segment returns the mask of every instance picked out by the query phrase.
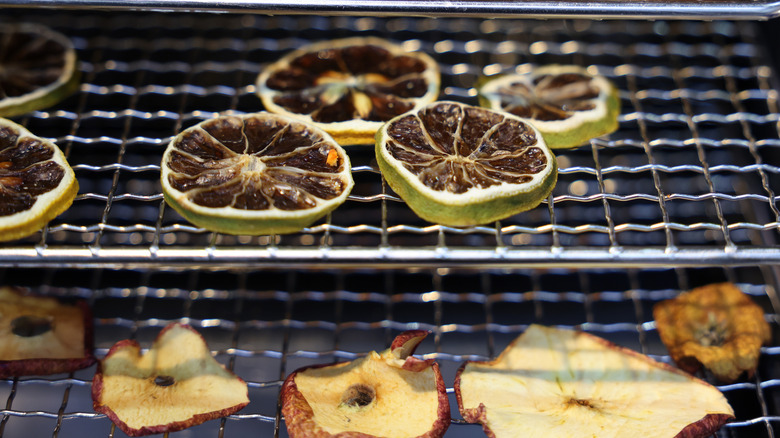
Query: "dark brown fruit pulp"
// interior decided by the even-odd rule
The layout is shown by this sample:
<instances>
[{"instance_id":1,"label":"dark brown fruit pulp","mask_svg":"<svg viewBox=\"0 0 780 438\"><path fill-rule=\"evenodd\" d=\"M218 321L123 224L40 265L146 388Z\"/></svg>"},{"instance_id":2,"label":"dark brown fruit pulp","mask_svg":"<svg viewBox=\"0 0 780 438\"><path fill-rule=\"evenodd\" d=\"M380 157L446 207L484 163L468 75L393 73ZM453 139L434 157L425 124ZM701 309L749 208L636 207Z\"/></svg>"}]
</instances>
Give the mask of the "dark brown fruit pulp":
<instances>
[{"instance_id":1,"label":"dark brown fruit pulp","mask_svg":"<svg viewBox=\"0 0 780 438\"><path fill-rule=\"evenodd\" d=\"M573 116L576 112L592 110L595 106L590 100L597 98L600 92L599 88L592 84L592 78L586 75L575 73L554 74L541 75L534 79L532 88L521 82L516 82L503 87L499 91L502 96L502 107L507 111L521 117L531 118L544 121L564 120Z\"/></svg>"},{"instance_id":2,"label":"dark brown fruit pulp","mask_svg":"<svg viewBox=\"0 0 780 438\"><path fill-rule=\"evenodd\" d=\"M19 133L9 127L0 127L0 216L9 216L32 208L37 197L57 188L65 174L65 170L58 164L50 160L54 154L53 149L39 140L31 138L20 138Z\"/></svg>"},{"instance_id":3,"label":"dark brown fruit pulp","mask_svg":"<svg viewBox=\"0 0 780 438\"><path fill-rule=\"evenodd\" d=\"M276 119L228 117L217 118L189 131L175 142L174 149L165 165L173 172L167 180L174 189L185 193L197 205L212 208L229 207L241 210L267 210L273 208L291 211L315 207L318 199L332 199L343 193L345 183L340 176L345 161L331 153L333 148L323 137L300 124L291 124Z\"/></svg>"},{"instance_id":4,"label":"dark brown fruit pulp","mask_svg":"<svg viewBox=\"0 0 780 438\"><path fill-rule=\"evenodd\" d=\"M321 50L307 53L292 60L289 67L273 74L266 83L268 87L282 93L274 98L274 103L293 113L310 115L313 121L323 123L341 122L356 119L372 121L386 121L413 108L415 104L408 100L422 97L427 93L429 84L422 76L427 67L425 63L411 56L393 54L385 48L368 44ZM366 98L371 107L367 111L359 101Z\"/></svg>"},{"instance_id":5,"label":"dark brown fruit pulp","mask_svg":"<svg viewBox=\"0 0 780 438\"><path fill-rule=\"evenodd\" d=\"M21 96L56 82L61 75L65 67L66 53L67 49L57 42L46 38L42 35L34 33L19 31L0 30L0 85L0 98Z\"/></svg>"},{"instance_id":6,"label":"dark brown fruit pulp","mask_svg":"<svg viewBox=\"0 0 780 438\"><path fill-rule=\"evenodd\" d=\"M530 182L535 174L543 172L549 164L543 150L536 146L537 140L534 131L524 123L484 109L451 103L438 103L420 112L418 116L408 115L394 122L388 128L389 141L385 145L393 157L403 163L406 168L419 177L422 182L431 189L459 194L474 188L482 189L505 183L520 184Z\"/></svg>"}]
</instances>

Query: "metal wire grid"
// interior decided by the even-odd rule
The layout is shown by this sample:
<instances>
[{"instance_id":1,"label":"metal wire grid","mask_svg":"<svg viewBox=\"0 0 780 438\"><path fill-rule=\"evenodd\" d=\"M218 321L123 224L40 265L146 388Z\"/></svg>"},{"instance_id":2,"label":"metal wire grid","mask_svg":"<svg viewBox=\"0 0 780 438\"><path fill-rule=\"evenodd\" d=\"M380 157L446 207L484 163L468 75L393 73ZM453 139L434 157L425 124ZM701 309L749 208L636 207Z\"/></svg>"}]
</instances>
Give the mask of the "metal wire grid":
<instances>
[{"instance_id":1,"label":"metal wire grid","mask_svg":"<svg viewBox=\"0 0 780 438\"><path fill-rule=\"evenodd\" d=\"M203 333L216 358L248 382L251 403L240 412L169 436L198 437L287 436L277 405L278 392L284 377L299 366L353 359L369 351L384 349L398 332L419 327L433 332L418 349L419 355L439 361L451 398L453 422L446 437L483 437L480 427L464 423L457 411L452 386L456 369L463 361L491 359L531 323L580 328L665 362L671 362L657 335L651 312L654 303L676 296L679 291L715 281L734 281L765 309L774 334L773 344L763 349L760 365L754 377L719 387L735 410L738 418L723 429L718 437L774 437L780 422L780 358L776 267L737 268L624 270L483 271L478 273L443 269L413 272L390 270L367 272L338 270L304 274L293 272L183 272L41 269L0 271L2 283L25 285L45 294L70 298L78 296L89 300L95 315L97 356L103 357L112 344L121 339L134 338L147 348L160 329L170 321L187 321ZM90 385L94 371L93 367L68 375L28 377L0 382L0 400L5 399L4 409L0 410L0 436L124 437L106 417L91 410Z\"/></svg>"},{"instance_id":2,"label":"metal wire grid","mask_svg":"<svg viewBox=\"0 0 780 438\"><path fill-rule=\"evenodd\" d=\"M777 92L769 86L774 74L751 22L549 21L344 17L70 13L8 10L1 19L44 22L70 36L77 46L84 78L79 92L58 106L17 119L36 134L54 139L66 152L82 187L72 208L31 238L0 246L0 263L7 266L86 265L102 266L222 264L244 266L254 264L310 266L314 264L413 265L530 263L629 264L778 263L780 254L775 246L778 223L778 115ZM584 65L610 78L619 86L623 109L618 132L581 148L558 152L560 178L552 197L537 208L498 223L462 229L433 225L420 220L383 184L370 145L349 147L357 186L348 201L328 217L299 233L282 236L232 236L213 234L189 224L163 203L158 180L160 156L170 139L180 130L221 113L244 113L262 110L254 85L255 76L268 63L309 41L355 35L377 35L432 54L443 68L442 98L477 104L475 82L481 75L525 70L536 64L569 63Z\"/></svg>"}]
</instances>

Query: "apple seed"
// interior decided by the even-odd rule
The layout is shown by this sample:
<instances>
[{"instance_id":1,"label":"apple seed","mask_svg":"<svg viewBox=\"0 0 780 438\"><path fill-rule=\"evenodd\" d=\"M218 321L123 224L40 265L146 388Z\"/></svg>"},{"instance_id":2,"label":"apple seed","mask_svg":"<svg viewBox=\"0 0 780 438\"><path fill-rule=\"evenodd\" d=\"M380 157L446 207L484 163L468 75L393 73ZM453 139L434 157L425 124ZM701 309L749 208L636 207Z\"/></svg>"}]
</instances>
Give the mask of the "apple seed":
<instances>
[{"instance_id":1,"label":"apple seed","mask_svg":"<svg viewBox=\"0 0 780 438\"><path fill-rule=\"evenodd\" d=\"M47 318L33 315L26 315L15 318L11 323L11 329L14 334L21 337L32 337L40 335L50 331L52 327L51 321Z\"/></svg>"},{"instance_id":2,"label":"apple seed","mask_svg":"<svg viewBox=\"0 0 780 438\"><path fill-rule=\"evenodd\" d=\"M170 386L174 384L175 380L173 376L163 375L161 376L156 376L154 380L154 383L159 386L164 387Z\"/></svg>"},{"instance_id":3,"label":"apple seed","mask_svg":"<svg viewBox=\"0 0 780 438\"><path fill-rule=\"evenodd\" d=\"M372 387L359 383L350 386L343 394L341 404L349 407L360 408L367 406L372 403L376 395L375 391Z\"/></svg>"}]
</instances>

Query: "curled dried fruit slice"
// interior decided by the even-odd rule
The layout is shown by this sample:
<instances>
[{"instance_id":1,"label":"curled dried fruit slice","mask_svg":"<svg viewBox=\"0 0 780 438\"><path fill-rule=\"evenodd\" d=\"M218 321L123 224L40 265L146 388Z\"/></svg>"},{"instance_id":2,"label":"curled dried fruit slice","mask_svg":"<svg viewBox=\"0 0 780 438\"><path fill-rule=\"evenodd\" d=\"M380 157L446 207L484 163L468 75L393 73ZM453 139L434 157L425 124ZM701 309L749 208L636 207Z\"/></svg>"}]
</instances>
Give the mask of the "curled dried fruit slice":
<instances>
[{"instance_id":1,"label":"curled dried fruit slice","mask_svg":"<svg viewBox=\"0 0 780 438\"><path fill-rule=\"evenodd\" d=\"M663 301L655 305L653 311L659 335L676 364L681 368L692 373L698 371L702 365L709 370L721 381L731 383L745 372L751 376L758 365L761 346L771 341L771 329L765 319L763 310L736 286L730 283L720 283L700 287L684 293L673 299Z\"/></svg>"},{"instance_id":2,"label":"curled dried fruit slice","mask_svg":"<svg viewBox=\"0 0 780 438\"><path fill-rule=\"evenodd\" d=\"M382 123L398 115L434 101L439 94L440 74L436 62L425 53L407 51L403 47L375 37L356 37L315 43L295 50L267 67L257 78L257 92L268 111L287 115L312 123L328 132L341 144L370 143Z\"/></svg>"},{"instance_id":3,"label":"curled dried fruit slice","mask_svg":"<svg viewBox=\"0 0 780 438\"><path fill-rule=\"evenodd\" d=\"M295 232L307 226L343 203L352 189L351 164L346 152L324 131L287 117L266 113L238 116L225 116L205 121L182 132L171 141L163 156L161 174L163 193L168 204L190 221L209 230L227 233L252 235Z\"/></svg>"},{"instance_id":4,"label":"curled dried fruit slice","mask_svg":"<svg viewBox=\"0 0 780 438\"><path fill-rule=\"evenodd\" d=\"M247 384L214 359L203 337L189 325L173 323L165 327L156 338L150 350L142 354L139 343L129 340L120 341L113 346L99 365L92 384L93 407L97 412L104 413L128 436L139 436L177 431L214 419L230 415L245 407L249 402Z\"/></svg>"},{"instance_id":5,"label":"curled dried fruit slice","mask_svg":"<svg viewBox=\"0 0 780 438\"><path fill-rule=\"evenodd\" d=\"M51 106L73 93L78 86L80 74L76 67L77 59L75 50L71 41L63 35L39 24L26 23L0 25L0 116L10 117Z\"/></svg>"},{"instance_id":6,"label":"curled dried fruit slice","mask_svg":"<svg viewBox=\"0 0 780 438\"><path fill-rule=\"evenodd\" d=\"M315 437L352 437L435 438L443 436L451 421L449 404L444 383L437 364L432 360L420 360L411 355L428 332L420 330L410 330L397 335L389 349L380 353L374 352L350 362L312 366L299 369L289 375L282 386L281 394L282 410L290 438Z\"/></svg>"},{"instance_id":7,"label":"curled dried fruit slice","mask_svg":"<svg viewBox=\"0 0 780 438\"><path fill-rule=\"evenodd\" d=\"M532 325L506 348L497 359L489 362L466 362L457 372L454 387L460 411L466 421L481 424L487 435L494 438L537 437L602 437L703 438L712 434L726 422L734 418L733 410L718 389L677 369L592 335L581 332Z\"/></svg>"},{"instance_id":8,"label":"curled dried fruit slice","mask_svg":"<svg viewBox=\"0 0 780 438\"><path fill-rule=\"evenodd\" d=\"M455 226L478 225L505 218L536 206L551 193L557 179L557 166L555 158L536 129L521 119L510 114L452 102L441 101L396 117L383 126L376 136L376 155L379 166L390 187L400 195L417 215L430 222Z\"/></svg>"},{"instance_id":9,"label":"curled dried fruit slice","mask_svg":"<svg viewBox=\"0 0 780 438\"><path fill-rule=\"evenodd\" d=\"M0 287L0 378L30 375L42 375L72 372L92 365L96 360L93 354L93 324L90 309L84 301L78 301L73 304L62 303L55 298L31 295L21 288L9 287Z\"/></svg>"},{"instance_id":10,"label":"curled dried fruit slice","mask_svg":"<svg viewBox=\"0 0 780 438\"><path fill-rule=\"evenodd\" d=\"M527 119L541 132L548 146L554 149L575 147L583 144L593 138L613 132L617 130L620 104L617 90L609 80L602 76L589 74L586 69L578 66L551 65L537 68L526 74L514 74L501 76L485 81L479 89L480 101L483 106L498 110L503 110Z\"/></svg>"},{"instance_id":11,"label":"curled dried fruit slice","mask_svg":"<svg viewBox=\"0 0 780 438\"><path fill-rule=\"evenodd\" d=\"M66 210L73 203L79 188L75 175L59 148L48 140L37 137L21 126L4 119L0 119L0 241L7 241L25 237L39 230L51 220Z\"/></svg>"}]
</instances>

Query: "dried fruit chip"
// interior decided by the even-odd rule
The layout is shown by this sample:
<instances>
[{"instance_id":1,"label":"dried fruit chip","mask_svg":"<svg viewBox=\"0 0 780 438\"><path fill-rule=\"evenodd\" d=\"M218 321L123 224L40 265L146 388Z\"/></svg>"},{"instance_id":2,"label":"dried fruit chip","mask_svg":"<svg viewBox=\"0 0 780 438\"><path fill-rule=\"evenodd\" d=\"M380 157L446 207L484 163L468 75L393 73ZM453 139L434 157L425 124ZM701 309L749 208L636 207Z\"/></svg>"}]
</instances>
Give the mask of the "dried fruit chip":
<instances>
[{"instance_id":1,"label":"dried fruit chip","mask_svg":"<svg viewBox=\"0 0 780 438\"><path fill-rule=\"evenodd\" d=\"M751 376L758 365L761 346L771 341L771 329L765 319L763 310L736 286L730 283L720 283L700 287L681 294L676 298L660 302L654 306L653 312L659 334L676 364L681 368L692 373L698 371L702 365L713 373L717 379L723 382L732 382L745 372Z\"/></svg>"},{"instance_id":2,"label":"dried fruit chip","mask_svg":"<svg viewBox=\"0 0 780 438\"><path fill-rule=\"evenodd\" d=\"M0 287L0 378L30 375L43 375L72 372L92 365L96 360L93 354L93 327L90 309L84 301L80 300L72 304L63 303L54 298L30 295L25 289L13 287Z\"/></svg>"},{"instance_id":3,"label":"dried fruit chip","mask_svg":"<svg viewBox=\"0 0 780 438\"><path fill-rule=\"evenodd\" d=\"M75 175L59 148L48 140L37 137L21 126L0 117L0 241L7 241L25 237L38 231L51 220L66 210L72 203L79 189Z\"/></svg>"},{"instance_id":4,"label":"dried fruit chip","mask_svg":"<svg viewBox=\"0 0 780 438\"><path fill-rule=\"evenodd\" d=\"M126 339L115 344L100 363L92 385L93 406L96 411L105 414L128 436L139 436L177 431L235 413L247 405L249 401L247 384L214 359L202 336L189 325L171 323L161 331L148 352L142 355L139 343Z\"/></svg>"},{"instance_id":5,"label":"dried fruit chip","mask_svg":"<svg viewBox=\"0 0 780 438\"><path fill-rule=\"evenodd\" d=\"M283 114L314 124L330 133L341 145L370 143L382 123L398 115L434 101L439 94L440 76L436 62L425 53L407 51L403 47L375 37L356 37L315 43L295 50L266 68L257 79L257 91L266 109L272 112Z\"/></svg>"},{"instance_id":6,"label":"dried fruit chip","mask_svg":"<svg viewBox=\"0 0 780 438\"><path fill-rule=\"evenodd\" d=\"M482 424L486 434L494 438L539 437L602 437L701 438L711 435L727 421L734 418L733 411L722 394L716 388L677 369L592 335L580 332L532 325L505 349L497 359L489 362L467 362L457 371L455 391L461 414L466 421Z\"/></svg>"},{"instance_id":7,"label":"dried fruit chip","mask_svg":"<svg viewBox=\"0 0 780 438\"><path fill-rule=\"evenodd\" d=\"M377 132L376 153L378 164L390 187L401 196L416 214L428 221L445 225L460 226L478 225L502 219L535 207L551 193L557 180L557 168L556 159L534 127L513 115L454 102L441 101L402 115L391 120Z\"/></svg>"},{"instance_id":8,"label":"dried fruit chip","mask_svg":"<svg viewBox=\"0 0 780 438\"><path fill-rule=\"evenodd\" d=\"M76 67L77 56L72 43L67 37L42 25L30 23L0 24L0 116L9 117L48 107L55 104L75 91L79 84L80 74Z\"/></svg>"},{"instance_id":9,"label":"dried fruit chip","mask_svg":"<svg viewBox=\"0 0 780 438\"><path fill-rule=\"evenodd\" d=\"M449 404L444 383L437 364L432 360L422 360L411 356L416 348L429 332L419 330L402 332L395 339L389 349L381 353L372 352L365 356L350 362L306 367L291 373L284 382L281 392L282 409L290 438L314 437L354 437L435 438L443 436L451 421Z\"/></svg>"},{"instance_id":10,"label":"dried fruit chip","mask_svg":"<svg viewBox=\"0 0 780 438\"><path fill-rule=\"evenodd\" d=\"M578 66L560 65L551 65L537 68L526 74L512 74L486 80L479 89L481 105L496 110L504 110L521 117L526 118L541 132L548 146L552 149L578 147L593 138L613 132L617 130L620 104L617 90L611 82L602 76L589 74L586 69Z\"/></svg>"},{"instance_id":11,"label":"dried fruit chip","mask_svg":"<svg viewBox=\"0 0 780 438\"><path fill-rule=\"evenodd\" d=\"M163 192L167 203L192 223L210 230L224 233L253 235L295 232L309 225L343 203L351 191L353 184L350 161L345 151L324 131L287 117L266 113L238 116L225 116L205 121L182 132L171 141L163 156L161 174Z\"/></svg>"}]
</instances>

